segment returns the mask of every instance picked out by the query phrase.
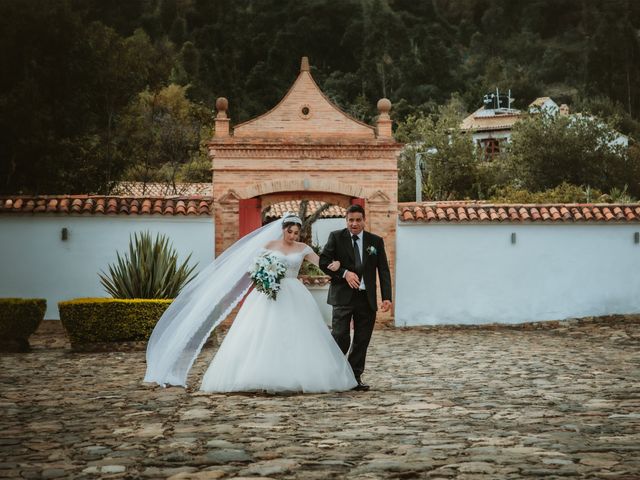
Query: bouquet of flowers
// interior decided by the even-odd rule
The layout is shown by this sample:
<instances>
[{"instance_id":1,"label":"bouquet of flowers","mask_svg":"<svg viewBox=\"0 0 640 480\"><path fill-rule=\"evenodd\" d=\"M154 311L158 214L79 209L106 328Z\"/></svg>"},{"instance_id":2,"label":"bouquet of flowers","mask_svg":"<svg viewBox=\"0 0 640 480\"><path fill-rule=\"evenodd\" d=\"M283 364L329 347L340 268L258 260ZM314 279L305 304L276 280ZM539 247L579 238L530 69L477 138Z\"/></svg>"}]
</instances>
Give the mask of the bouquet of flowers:
<instances>
[{"instance_id":1,"label":"bouquet of flowers","mask_svg":"<svg viewBox=\"0 0 640 480\"><path fill-rule=\"evenodd\" d=\"M253 266L249 271L250 276L256 289L274 300L280 288L280 280L285 276L286 266L278 257L269 252L264 252L257 257Z\"/></svg>"}]
</instances>

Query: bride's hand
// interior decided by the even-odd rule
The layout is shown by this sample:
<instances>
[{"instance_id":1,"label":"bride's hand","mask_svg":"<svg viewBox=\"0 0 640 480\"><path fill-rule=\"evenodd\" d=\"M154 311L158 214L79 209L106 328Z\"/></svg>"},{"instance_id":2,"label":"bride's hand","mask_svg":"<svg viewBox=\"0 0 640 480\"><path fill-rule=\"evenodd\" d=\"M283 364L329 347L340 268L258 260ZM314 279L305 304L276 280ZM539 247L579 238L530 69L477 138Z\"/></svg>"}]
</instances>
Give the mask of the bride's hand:
<instances>
[{"instance_id":1,"label":"bride's hand","mask_svg":"<svg viewBox=\"0 0 640 480\"><path fill-rule=\"evenodd\" d=\"M333 261L326 267L330 270L334 272L336 272L340 267L340 262L336 260Z\"/></svg>"}]
</instances>

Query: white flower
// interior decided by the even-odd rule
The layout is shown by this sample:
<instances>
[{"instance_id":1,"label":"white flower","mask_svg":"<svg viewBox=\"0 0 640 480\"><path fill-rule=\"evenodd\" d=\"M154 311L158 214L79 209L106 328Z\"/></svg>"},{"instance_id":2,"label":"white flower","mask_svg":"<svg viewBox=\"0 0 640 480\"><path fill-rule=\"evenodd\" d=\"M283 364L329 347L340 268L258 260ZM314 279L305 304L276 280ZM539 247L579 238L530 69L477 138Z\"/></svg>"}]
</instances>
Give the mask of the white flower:
<instances>
[{"instance_id":1,"label":"white flower","mask_svg":"<svg viewBox=\"0 0 640 480\"><path fill-rule=\"evenodd\" d=\"M266 265L264 268L265 272L275 277L278 275L279 271L278 265L274 263L273 263Z\"/></svg>"},{"instance_id":2,"label":"white flower","mask_svg":"<svg viewBox=\"0 0 640 480\"><path fill-rule=\"evenodd\" d=\"M256 289L275 300L277 292L280 290L280 281L284 276L286 272L286 265L280 261L277 257L268 252L264 252L255 259L253 267L249 270L250 276Z\"/></svg>"}]
</instances>

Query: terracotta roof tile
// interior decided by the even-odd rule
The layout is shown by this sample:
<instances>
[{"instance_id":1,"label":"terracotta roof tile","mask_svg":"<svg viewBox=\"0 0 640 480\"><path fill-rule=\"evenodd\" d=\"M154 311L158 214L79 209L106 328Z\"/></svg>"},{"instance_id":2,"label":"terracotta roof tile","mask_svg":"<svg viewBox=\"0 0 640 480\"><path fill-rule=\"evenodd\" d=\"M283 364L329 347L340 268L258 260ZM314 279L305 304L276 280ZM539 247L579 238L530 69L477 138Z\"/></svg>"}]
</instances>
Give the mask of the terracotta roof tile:
<instances>
[{"instance_id":1,"label":"terracotta roof tile","mask_svg":"<svg viewBox=\"0 0 640 480\"><path fill-rule=\"evenodd\" d=\"M615 216L611 209L609 208L603 208L603 213L607 220L611 220L615 218Z\"/></svg>"},{"instance_id":2,"label":"terracotta roof tile","mask_svg":"<svg viewBox=\"0 0 640 480\"><path fill-rule=\"evenodd\" d=\"M46 201L41 199L37 200L36 200L35 204L34 213L46 212Z\"/></svg>"},{"instance_id":3,"label":"terracotta roof tile","mask_svg":"<svg viewBox=\"0 0 640 480\"><path fill-rule=\"evenodd\" d=\"M266 210L265 217L268 219L273 219L282 217L286 212L299 212L301 200L295 200L293 201L286 201L273 204ZM332 205L321 214L321 218L343 218L346 214L346 209L336 205ZM307 213L311 215L324 204L324 202L312 200L308 202Z\"/></svg>"},{"instance_id":4,"label":"terracotta roof tile","mask_svg":"<svg viewBox=\"0 0 640 480\"><path fill-rule=\"evenodd\" d=\"M9 214L44 213L49 214L130 215L149 215L153 214L181 216L189 216L212 215L212 208L213 202L211 197L189 196L170 198L124 197L77 195L63 195L59 196L41 196L37 197L17 196L0 197L0 214Z\"/></svg>"},{"instance_id":5,"label":"terracotta roof tile","mask_svg":"<svg viewBox=\"0 0 640 480\"><path fill-rule=\"evenodd\" d=\"M428 208L426 212L426 216L427 220L432 220L436 219L436 215L433 209L432 208ZM422 209L418 207L415 209L421 213L422 213Z\"/></svg>"},{"instance_id":6,"label":"terracotta roof tile","mask_svg":"<svg viewBox=\"0 0 640 480\"><path fill-rule=\"evenodd\" d=\"M640 206L633 204L629 205L605 204L600 205L590 204L553 204L547 205L529 204L525 205L515 204L502 204L498 205L479 203L473 204L465 201L458 204L451 202L402 203L398 204L398 217L401 222L420 222L424 223L461 222L500 223L504 222L557 223L586 222L640 222Z\"/></svg>"},{"instance_id":7,"label":"terracotta roof tile","mask_svg":"<svg viewBox=\"0 0 640 480\"><path fill-rule=\"evenodd\" d=\"M574 207L571 207L570 211L570 215L572 215L575 220L582 220L583 218L583 216L578 208Z\"/></svg>"},{"instance_id":8,"label":"terracotta roof tile","mask_svg":"<svg viewBox=\"0 0 640 480\"><path fill-rule=\"evenodd\" d=\"M470 131L475 131L510 130L513 126L521 117L522 113L514 110L509 112L495 115L491 115L491 109L488 110L483 107L481 107L463 120L460 125L460 129L465 132Z\"/></svg>"}]
</instances>

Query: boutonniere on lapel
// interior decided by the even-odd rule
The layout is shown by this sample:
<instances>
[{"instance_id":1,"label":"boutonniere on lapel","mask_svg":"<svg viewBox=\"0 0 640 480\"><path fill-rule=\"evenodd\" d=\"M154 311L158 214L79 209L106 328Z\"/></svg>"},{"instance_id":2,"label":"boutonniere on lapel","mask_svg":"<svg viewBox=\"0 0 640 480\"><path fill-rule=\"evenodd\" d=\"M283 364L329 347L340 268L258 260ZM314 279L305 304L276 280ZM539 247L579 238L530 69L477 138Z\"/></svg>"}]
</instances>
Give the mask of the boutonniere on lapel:
<instances>
[{"instance_id":1,"label":"boutonniere on lapel","mask_svg":"<svg viewBox=\"0 0 640 480\"><path fill-rule=\"evenodd\" d=\"M369 246L368 248L367 246L366 252L370 255L376 255L377 253L377 249L373 246Z\"/></svg>"}]
</instances>

